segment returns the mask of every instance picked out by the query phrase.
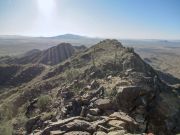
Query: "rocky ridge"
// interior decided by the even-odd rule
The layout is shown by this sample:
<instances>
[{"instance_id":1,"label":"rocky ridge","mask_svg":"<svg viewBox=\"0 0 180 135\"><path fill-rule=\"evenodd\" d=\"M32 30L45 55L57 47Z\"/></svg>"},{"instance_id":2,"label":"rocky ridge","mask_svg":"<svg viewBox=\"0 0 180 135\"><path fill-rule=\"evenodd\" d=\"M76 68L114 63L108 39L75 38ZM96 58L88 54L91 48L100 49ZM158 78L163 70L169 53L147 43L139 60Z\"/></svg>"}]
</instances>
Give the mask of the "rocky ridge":
<instances>
[{"instance_id":1,"label":"rocky ridge","mask_svg":"<svg viewBox=\"0 0 180 135\"><path fill-rule=\"evenodd\" d=\"M77 51L81 49L84 50L85 48L83 46L79 47L73 47L71 44L67 43L62 43L58 45L42 51L35 49L30 51L26 53L22 56L16 57L18 58L13 58L9 57L5 59L0 60L0 63L13 64L27 64L31 63L35 64L39 63L38 64L53 65L55 65L65 60L70 57Z\"/></svg>"},{"instance_id":2,"label":"rocky ridge","mask_svg":"<svg viewBox=\"0 0 180 135\"><path fill-rule=\"evenodd\" d=\"M27 92L37 91L36 96L35 94L31 94L31 101L24 114L28 118L24 129L21 127L14 127L16 134L54 135L59 135L63 134L68 135L88 135L92 134L97 135L112 135L117 134L121 135L140 134L172 135L180 132L179 126L180 122L179 116L180 116L179 106L180 104L178 90L162 82L157 73L136 54L132 48L124 48L121 43L116 40L104 40L88 49L72 57L68 60L52 68L42 76L41 84L34 84L34 87ZM48 109L41 112L37 106L39 94L52 95L53 100ZM47 82L51 82L58 83L55 85L51 85L47 87ZM39 85L43 89L36 90ZM49 111L51 115L45 116ZM25 94L20 96L25 98ZM43 83L46 88L42 87Z\"/></svg>"}]
</instances>

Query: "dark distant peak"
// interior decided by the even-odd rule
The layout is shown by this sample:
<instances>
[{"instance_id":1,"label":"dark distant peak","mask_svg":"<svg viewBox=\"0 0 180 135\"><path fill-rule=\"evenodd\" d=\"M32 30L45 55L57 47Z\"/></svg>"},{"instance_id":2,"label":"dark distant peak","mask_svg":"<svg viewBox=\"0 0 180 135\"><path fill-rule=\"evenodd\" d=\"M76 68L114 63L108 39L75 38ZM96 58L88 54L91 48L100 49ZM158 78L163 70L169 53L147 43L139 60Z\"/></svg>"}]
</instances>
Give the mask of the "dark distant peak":
<instances>
[{"instance_id":1,"label":"dark distant peak","mask_svg":"<svg viewBox=\"0 0 180 135\"><path fill-rule=\"evenodd\" d=\"M170 41L166 40L161 40L158 42L164 43L168 43Z\"/></svg>"},{"instance_id":2,"label":"dark distant peak","mask_svg":"<svg viewBox=\"0 0 180 135\"><path fill-rule=\"evenodd\" d=\"M66 43L65 42L61 43L51 48L54 48L61 47L59 48L64 47L72 47L73 49L73 47L70 43Z\"/></svg>"},{"instance_id":3,"label":"dark distant peak","mask_svg":"<svg viewBox=\"0 0 180 135\"><path fill-rule=\"evenodd\" d=\"M108 46L114 46L123 47L123 45L121 44L122 43L115 39L106 39L101 41L97 44L105 46L107 45Z\"/></svg>"},{"instance_id":4,"label":"dark distant peak","mask_svg":"<svg viewBox=\"0 0 180 135\"><path fill-rule=\"evenodd\" d=\"M65 39L76 39L85 38L87 37L83 36L72 34L66 34L62 35L59 35L52 38Z\"/></svg>"}]
</instances>

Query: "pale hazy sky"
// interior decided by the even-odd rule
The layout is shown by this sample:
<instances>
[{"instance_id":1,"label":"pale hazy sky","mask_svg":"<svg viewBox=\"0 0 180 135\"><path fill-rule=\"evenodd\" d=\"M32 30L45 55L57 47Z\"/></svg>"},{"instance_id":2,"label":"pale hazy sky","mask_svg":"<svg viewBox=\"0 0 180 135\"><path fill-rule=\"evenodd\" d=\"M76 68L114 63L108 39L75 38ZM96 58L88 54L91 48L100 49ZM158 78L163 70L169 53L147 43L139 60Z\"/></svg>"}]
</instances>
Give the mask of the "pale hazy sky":
<instances>
[{"instance_id":1,"label":"pale hazy sky","mask_svg":"<svg viewBox=\"0 0 180 135\"><path fill-rule=\"evenodd\" d=\"M51 36L69 33L77 34L95 37L123 38L134 38L157 39L180 39L180 0L0 0L0 35L17 35L40 36Z\"/></svg>"}]
</instances>

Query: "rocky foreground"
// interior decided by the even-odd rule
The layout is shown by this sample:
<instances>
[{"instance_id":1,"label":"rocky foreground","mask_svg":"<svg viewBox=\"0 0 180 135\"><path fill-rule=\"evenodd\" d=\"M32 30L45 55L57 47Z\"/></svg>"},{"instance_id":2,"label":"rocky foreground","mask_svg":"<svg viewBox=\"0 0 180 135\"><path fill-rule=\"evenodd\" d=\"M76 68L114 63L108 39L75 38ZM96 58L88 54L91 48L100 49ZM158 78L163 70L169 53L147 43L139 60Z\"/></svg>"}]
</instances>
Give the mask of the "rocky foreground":
<instances>
[{"instance_id":1,"label":"rocky foreground","mask_svg":"<svg viewBox=\"0 0 180 135\"><path fill-rule=\"evenodd\" d=\"M133 134L166 135L172 135L180 133L180 103L178 89L176 90L162 82L155 71L147 64L134 52L132 48L125 48L117 40L106 40L86 50L77 56L72 57L71 59L56 67L42 77L44 80L53 81L49 78L56 76L56 80L58 80L58 75L70 69L69 65L73 65L75 69L81 69L81 72L76 77L70 76L70 80L53 87L46 91L46 93L53 95L53 101L47 110L40 112L36 105L38 101L38 96L34 96L26 110L25 114L28 119L25 125L24 131L18 128L15 134L49 135L129 135ZM53 114L46 117L44 117L45 112L50 112Z\"/></svg>"}]
</instances>

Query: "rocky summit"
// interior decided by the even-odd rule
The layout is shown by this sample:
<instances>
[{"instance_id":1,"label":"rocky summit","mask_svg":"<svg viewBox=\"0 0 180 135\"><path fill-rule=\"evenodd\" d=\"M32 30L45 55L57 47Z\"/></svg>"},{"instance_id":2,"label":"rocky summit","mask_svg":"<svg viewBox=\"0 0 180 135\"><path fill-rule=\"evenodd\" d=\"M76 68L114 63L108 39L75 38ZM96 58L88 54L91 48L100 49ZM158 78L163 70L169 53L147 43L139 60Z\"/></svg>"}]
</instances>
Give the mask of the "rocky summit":
<instances>
[{"instance_id":1,"label":"rocky summit","mask_svg":"<svg viewBox=\"0 0 180 135\"><path fill-rule=\"evenodd\" d=\"M133 48L125 48L119 41L106 39L91 47L74 54L70 53L71 57L61 62L54 66L42 65L38 65L43 67L41 71L32 76L25 76L32 79L30 79L24 83L20 78L17 86L6 85L2 85L3 92L0 95L0 102L1 110L0 120L3 125L9 124L13 135L19 135L24 134L29 135L129 135L133 134L140 135L172 135L180 133L180 102L179 87L177 88L168 85L162 81L156 71L149 65L143 61L137 53L135 53ZM11 74L10 78L15 78L19 72L21 77L25 74L17 67L16 74ZM9 81L7 79L5 83L13 84L13 80ZM62 54L56 54L56 51L53 55L59 56ZM22 67L27 65L18 65Z\"/></svg>"}]
</instances>

